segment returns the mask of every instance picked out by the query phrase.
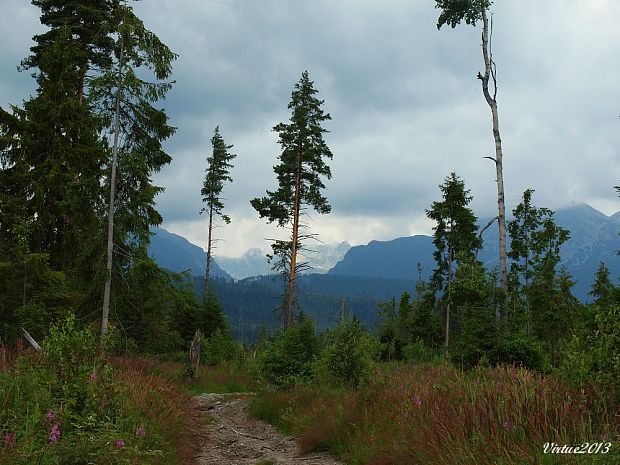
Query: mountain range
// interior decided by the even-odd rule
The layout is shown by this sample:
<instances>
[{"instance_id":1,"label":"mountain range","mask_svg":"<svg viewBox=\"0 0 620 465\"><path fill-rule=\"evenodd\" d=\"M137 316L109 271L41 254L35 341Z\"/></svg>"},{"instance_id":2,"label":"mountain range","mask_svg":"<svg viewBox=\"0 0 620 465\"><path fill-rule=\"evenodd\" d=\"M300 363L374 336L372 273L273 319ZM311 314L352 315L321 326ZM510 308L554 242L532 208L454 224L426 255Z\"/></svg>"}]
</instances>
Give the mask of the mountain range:
<instances>
[{"instance_id":1,"label":"mountain range","mask_svg":"<svg viewBox=\"0 0 620 465\"><path fill-rule=\"evenodd\" d=\"M316 252L306 254L314 273L328 273L322 278L307 278L304 284L308 289L327 294L342 294L335 283L342 283L342 276L350 277L346 288L357 288L378 298L386 295L379 288L391 280L399 281L397 288L404 281L412 283L421 278L426 280L434 268L432 236L417 235L386 241L372 241L368 244L351 247L346 241L336 244L320 244L315 247ZM557 224L569 230L571 234L570 238L561 249L562 264L572 276L576 283L573 292L581 301L586 301L597 269L602 260L607 266L615 283L620 277L620 257L616 254L620 247L620 212L608 217L585 203L558 210L554 217ZM205 251L182 237L157 227L153 232L149 253L161 266L177 272L189 270L192 275L199 276L204 273ZM228 280L245 278L250 276L268 274L270 269L263 252L258 249L250 249L240 258L215 257L213 276ZM496 223L484 232L484 246L478 257L489 270L498 266L498 242ZM352 286L350 282L353 277L362 278L360 286ZM368 278L384 278L370 287ZM486 219L480 219L479 224L487 224ZM388 287L394 291L392 282Z\"/></svg>"},{"instance_id":2,"label":"mountain range","mask_svg":"<svg viewBox=\"0 0 620 465\"><path fill-rule=\"evenodd\" d=\"M609 269L612 280L617 283L620 276L620 257L616 254L620 247L620 238L618 234L620 227L620 212L609 217L586 204L581 204L558 210L554 216L556 224L570 231L570 238L561 248L561 263L571 275L575 283L573 295L586 302L600 262L604 262ZM421 277L425 280L436 266L432 255L434 248L431 236L418 235L399 238L389 241L373 241L366 245L352 247L342 260L330 270L328 274L370 277L371 276L400 279L418 279L417 263L420 263L422 270ZM489 269L498 267L499 248L498 243L497 223L485 230L483 247L477 258ZM478 223L484 225L488 221L484 219Z\"/></svg>"},{"instance_id":3,"label":"mountain range","mask_svg":"<svg viewBox=\"0 0 620 465\"><path fill-rule=\"evenodd\" d=\"M235 279L241 279L254 276L271 274L271 265L268 263L265 252L257 248L248 249L240 258L220 257L215 257L221 267ZM344 241L338 244L319 244L311 245L307 250L303 252L302 260L310 266L309 272L321 274L327 273L334 265L342 259L351 247L348 242Z\"/></svg>"}]
</instances>

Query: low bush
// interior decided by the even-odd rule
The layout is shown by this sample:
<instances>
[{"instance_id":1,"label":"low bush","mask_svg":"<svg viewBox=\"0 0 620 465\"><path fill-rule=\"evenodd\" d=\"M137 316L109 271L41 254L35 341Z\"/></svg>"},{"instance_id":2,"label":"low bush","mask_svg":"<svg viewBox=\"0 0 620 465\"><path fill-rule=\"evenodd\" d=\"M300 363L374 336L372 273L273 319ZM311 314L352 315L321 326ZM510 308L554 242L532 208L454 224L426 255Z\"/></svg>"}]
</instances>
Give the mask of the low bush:
<instances>
[{"instance_id":1,"label":"low bush","mask_svg":"<svg viewBox=\"0 0 620 465\"><path fill-rule=\"evenodd\" d=\"M379 358L381 347L378 340L363 329L358 319L348 319L339 327L329 331L325 335L325 344L317 364L317 374L333 384L354 387L364 384L368 381Z\"/></svg>"},{"instance_id":2,"label":"low bush","mask_svg":"<svg viewBox=\"0 0 620 465\"><path fill-rule=\"evenodd\" d=\"M243 348L238 342L233 339L229 333L218 328L208 337L202 337L201 342L201 363L209 366L224 365L230 365L237 366L242 362L243 356Z\"/></svg>"},{"instance_id":3,"label":"low bush","mask_svg":"<svg viewBox=\"0 0 620 465\"><path fill-rule=\"evenodd\" d=\"M510 334L501 339L494 349L490 352L490 359L494 364L517 365L540 372L548 372L550 368L550 362L548 358L545 354L541 345L535 338L521 334Z\"/></svg>"},{"instance_id":4,"label":"low bush","mask_svg":"<svg viewBox=\"0 0 620 465\"><path fill-rule=\"evenodd\" d=\"M287 387L311 381L314 371L314 365L319 353L319 344L313 323L309 320L302 319L283 333L270 340L265 349L259 356L257 371L259 375L268 382L278 386Z\"/></svg>"}]
</instances>

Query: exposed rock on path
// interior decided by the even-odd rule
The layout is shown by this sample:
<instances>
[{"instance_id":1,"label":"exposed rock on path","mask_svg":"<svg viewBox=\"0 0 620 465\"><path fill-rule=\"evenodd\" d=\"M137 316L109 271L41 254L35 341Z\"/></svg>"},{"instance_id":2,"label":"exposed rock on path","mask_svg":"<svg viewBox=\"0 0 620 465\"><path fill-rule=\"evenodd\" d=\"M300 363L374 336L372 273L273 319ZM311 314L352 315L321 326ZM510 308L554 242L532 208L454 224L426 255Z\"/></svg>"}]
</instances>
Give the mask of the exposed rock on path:
<instances>
[{"instance_id":1,"label":"exposed rock on path","mask_svg":"<svg viewBox=\"0 0 620 465\"><path fill-rule=\"evenodd\" d=\"M267 423L256 419L251 416L248 409L248 395L240 394L205 394L194 397L196 408L205 412L205 422L207 422L207 437L197 461L200 465L252 465L273 463L275 465L343 465L332 457L325 453L312 453L308 455L302 456L294 438L284 436Z\"/></svg>"}]
</instances>

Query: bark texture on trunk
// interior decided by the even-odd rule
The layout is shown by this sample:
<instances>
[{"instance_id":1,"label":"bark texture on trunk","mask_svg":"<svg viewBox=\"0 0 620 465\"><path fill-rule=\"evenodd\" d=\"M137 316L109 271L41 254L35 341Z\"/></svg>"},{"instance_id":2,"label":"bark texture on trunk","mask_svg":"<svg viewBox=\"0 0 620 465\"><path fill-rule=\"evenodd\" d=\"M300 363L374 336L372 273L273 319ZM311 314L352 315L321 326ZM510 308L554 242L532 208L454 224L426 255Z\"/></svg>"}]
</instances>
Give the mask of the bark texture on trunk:
<instances>
[{"instance_id":1,"label":"bark texture on trunk","mask_svg":"<svg viewBox=\"0 0 620 465\"><path fill-rule=\"evenodd\" d=\"M204 286L203 295L203 300L205 304L208 302L209 292L210 272L211 268L212 256L212 247L213 213L213 203L212 201L209 210L209 218L208 235L207 256L205 270Z\"/></svg>"},{"instance_id":2,"label":"bark texture on trunk","mask_svg":"<svg viewBox=\"0 0 620 465\"><path fill-rule=\"evenodd\" d=\"M482 45L483 56L485 68L484 75L478 73L478 78L482 83L482 88L485 99L491 110L492 118L493 135L495 144L495 158L490 158L495 162L498 197L499 253L500 269L500 286L505 296L508 291L507 262L505 202L503 175L503 157L500 133L499 128L499 122L496 97L497 93L497 83L494 63L492 59L492 55L490 41L490 28L486 10L483 8L482 15L483 22ZM492 80L493 88L493 95L491 95L489 88L490 79ZM506 317L505 310L502 308L502 320Z\"/></svg>"},{"instance_id":3,"label":"bark texture on trunk","mask_svg":"<svg viewBox=\"0 0 620 465\"><path fill-rule=\"evenodd\" d=\"M446 308L445 338L445 344L446 358L448 354L449 339L450 323L451 305L451 301L449 298ZM448 248L448 264L447 262L448 272L446 292L447 294L450 289L452 278L452 262L453 254L452 247L449 243Z\"/></svg>"},{"instance_id":4,"label":"bark texture on trunk","mask_svg":"<svg viewBox=\"0 0 620 465\"><path fill-rule=\"evenodd\" d=\"M290 268L288 288L287 293L287 300L286 317L285 330L291 327L293 323L293 314L295 299L295 290L297 247L299 232L300 200L301 188L301 153L298 159L295 182L294 206L293 217L292 240L291 251Z\"/></svg>"},{"instance_id":5,"label":"bark texture on trunk","mask_svg":"<svg viewBox=\"0 0 620 465\"><path fill-rule=\"evenodd\" d=\"M110 191L108 215L107 248L106 279L104 287L104 295L101 326L101 353L103 353L104 347L104 340L108 325L110 297L113 259L113 239L114 221L115 199L115 189L117 165L120 124L120 107L124 51L121 46L119 61L119 68L117 82L117 89L115 109L114 136L112 162L110 180Z\"/></svg>"}]
</instances>

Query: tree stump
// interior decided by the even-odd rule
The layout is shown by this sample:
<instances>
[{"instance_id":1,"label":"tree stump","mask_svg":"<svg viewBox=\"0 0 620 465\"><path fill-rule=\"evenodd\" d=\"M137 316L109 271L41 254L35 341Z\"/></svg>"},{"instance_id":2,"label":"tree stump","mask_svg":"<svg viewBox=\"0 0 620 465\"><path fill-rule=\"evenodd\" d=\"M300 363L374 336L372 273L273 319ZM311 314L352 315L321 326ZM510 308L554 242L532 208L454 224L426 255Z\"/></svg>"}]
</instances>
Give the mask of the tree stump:
<instances>
[{"instance_id":1,"label":"tree stump","mask_svg":"<svg viewBox=\"0 0 620 465\"><path fill-rule=\"evenodd\" d=\"M201 335L200 330L196 330L190 349L190 377L193 379L197 377L199 364L200 364L200 345Z\"/></svg>"}]
</instances>

